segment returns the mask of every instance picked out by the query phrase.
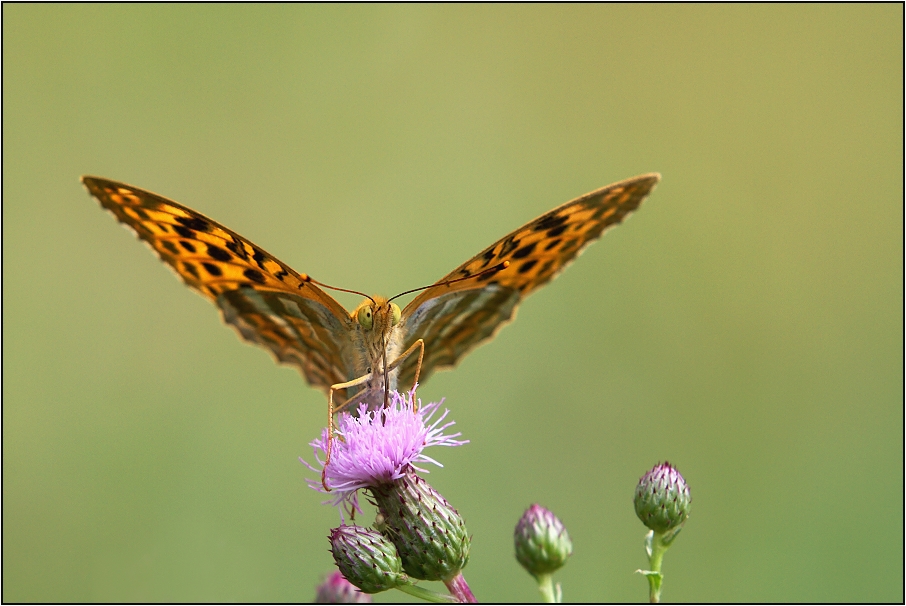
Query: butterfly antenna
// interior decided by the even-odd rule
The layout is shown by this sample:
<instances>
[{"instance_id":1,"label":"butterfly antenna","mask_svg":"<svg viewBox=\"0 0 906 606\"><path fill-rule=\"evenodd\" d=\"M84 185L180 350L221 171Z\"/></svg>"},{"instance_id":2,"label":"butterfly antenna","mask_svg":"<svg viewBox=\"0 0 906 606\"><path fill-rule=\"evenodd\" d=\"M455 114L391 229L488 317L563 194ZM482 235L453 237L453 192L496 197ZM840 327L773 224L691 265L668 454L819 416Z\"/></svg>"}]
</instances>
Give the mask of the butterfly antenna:
<instances>
[{"instance_id":1,"label":"butterfly antenna","mask_svg":"<svg viewBox=\"0 0 906 606\"><path fill-rule=\"evenodd\" d=\"M498 272L505 269L510 266L510 261L506 260L500 263L475 274L467 275L462 277L444 281L429 285L405 291L390 298L388 301L391 301L402 296L437 286L446 286L458 282L477 278L484 275Z\"/></svg>"},{"instance_id":2,"label":"butterfly antenna","mask_svg":"<svg viewBox=\"0 0 906 606\"><path fill-rule=\"evenodd\" d=\"M300 278L303 283L311 283L327 289L359 295L371 300L372 303L376 304L375 300L370 296L364 293L357 291L331 286L313 279L307 274L301 274Z\"/></svg>"}]
</instances>

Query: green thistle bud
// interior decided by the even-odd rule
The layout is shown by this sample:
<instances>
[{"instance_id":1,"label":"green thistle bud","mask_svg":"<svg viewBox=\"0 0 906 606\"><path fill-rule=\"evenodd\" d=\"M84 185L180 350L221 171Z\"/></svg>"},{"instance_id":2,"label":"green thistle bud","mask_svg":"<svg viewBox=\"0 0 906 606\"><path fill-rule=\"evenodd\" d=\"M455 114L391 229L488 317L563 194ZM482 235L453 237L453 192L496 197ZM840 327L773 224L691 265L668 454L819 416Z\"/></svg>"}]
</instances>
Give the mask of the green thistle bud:
<instances>
[{"instance_id":1,"label":"green thistle bud","mask_svg":"<svg viewBox=\"0 0 906 606\"><path fill-rule=\"evenodd\" d=\"M516 557L520 564L531 574L536 577L550 574L561 568L572 553L573 548L571 540L563 524L552 512L537 504L533 504L525 512L517 524L514 533L514 538Z\"/></svg>"},{"instance_id":2,"label":"green thistle bud","mask_svg":"<svg viewBox=\"0 0 906 606\"><path fill-rule=\"evenodd\" d=\"M402 562L403 569L409 576L417 579L449 581L455 578L468 562L470 547L470 538L460 514L426 482L410 471L397 480L369 488L382 520L380 524L385 536L395 544Z\"/></svg>"},{"instance_id":3,"label":"green thistle bud","mask_svg":"<svg viewBox=\"0 0 906 606\"><path fill-rule=\"evenodd\" d=\"M636 512L640 520L650 529L659 533L664 533L682 526L689 515L691 508L691 496L689 488L681 474L665 460L665 463L656 465L640 479L635 492L634 503Z\"/></svg>"},{"instance_id":4,"label":"green thistle bud","mask_svg":"<svg viewBox=\"0 0 906 606\"><path fill-rule=\"evenodd\" d=\"M381 534L373 530L356 526L343 525L332 530L329 537L333 556L338 568L346 579L365 593L376 593L404 585L409 583L407 576L403 574L400 558L394 545Z\"/></svg>"},{"instance_id":5,"label":"green thistle bud","mask_svg":"<svg viewBox=\"0 0 906 606\"><path fill-rule=\"evenodd\" d=\"M332 571L317 588L317 592L314 603L331 603L335 604L348 603L372 603L370 595L363 593L353 585L338 571Z\"/></svg>"}]
</instances>

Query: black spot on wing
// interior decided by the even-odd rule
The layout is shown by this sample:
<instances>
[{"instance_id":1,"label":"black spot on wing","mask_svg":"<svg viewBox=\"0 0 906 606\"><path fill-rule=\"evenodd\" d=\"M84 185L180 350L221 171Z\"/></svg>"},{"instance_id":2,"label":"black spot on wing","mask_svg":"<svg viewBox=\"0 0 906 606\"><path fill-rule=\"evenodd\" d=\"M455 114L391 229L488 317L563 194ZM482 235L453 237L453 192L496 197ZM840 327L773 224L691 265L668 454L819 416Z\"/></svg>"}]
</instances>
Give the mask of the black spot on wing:
<instances>
[{"instance_id":1,"label":"black spot on wing","mask_svg":"<svg viewBox=\"0 0 906 606\"><path fill-rule=\"evenodd\" d=\"M565 253L570 251L578 246L579 242L577 239L570 239L565 242L561 248L561 252Z\"/></svg>"},{"instance_id":2,"label":"black spot on wing","mask_svg":"<svg viewBox=\"0 0 906 606\"><path fill-rule=\"evenodd\" d=\"M208 244L207 249L208 253L213 259L224 262L229 261L233 258L227 251L214 245Z\"/></svg>"},{"instance_id":3,"label":"black spot on wing","mask_svg":"<svg viewBox=\"0 0 906 606\"><path fill-rule=\"evenodd\" d=\"M548 259L540 269L538 272L538 275L543 275L547 273L550 269L554 262L554 259Z\"/></svg>"},{"instance_id":4,"label":"black spot on wing","mask_svg":"<svg viewBox=\"0 0 906 606\"><path fill-rule=\"evenodd\" d=\"M520 248L513 253L513 258L519 259L524 258L533 252L536 246L537 242L533 242L521 248Z\"/></svg>"},{"instance_id":5,"label":"black spot on wing","mask_svg":"<svg viewBox=\"0 0 906 606\"><path fill-rule=\"evenodd\" d=\"M550 229L547 232L547 236L552 237L556 237L562 234L566 230L568 226L564 224Z\"/></svg>"},{"instance_id":6,"label":"black spot on wing","mask_svg":"<svg viewBox=\"0 0 906 606\"><path fill-rule=\"evenodd\" d=\"M149 221L150 219L149 215L140 207L132 207L133 212L141 219L145 221Z\"/></svg>"},{"instance_id":7,"label":"black spot on wing","mask_svg":"<svg viewBox=\"0 0 906 606\"><path fill-rule=\"evenodd\" d=\"M264 262L267 258L265 254L259 248L254 248L253 260L256 262L261 269L265 269Z\"/></svg>"},{"instance_id":8,"label":"black spot on wing","mask_svg":"<svg viewBox=\"0 0 906 606\"><path fill-rule=\"evenodd\" d=\"M196 280L200 279L197 269L193 263L187 262L183 262L183 267L187 273L191 274Z\"/></svg>"},{"instance_id":9,"label":"black spot on wing","mask_svg":"<svg viewBox=\"0 0 906 606\"><path fill-rule=\"evenodd\" d=\"M262 273L252 268L244 269L243 275L252 281L261 284L265 283L265 278Z\"/></svg>"},{"instance_id":10,"label":"black spot on wing","mask_svg":"<svg viewBox=\"0 0 906 606\"><path fill-rule=\"evenodd\" d=\"M568 221L568 215L560 215L554 214L542 217L537 221L534 227L535 231L543 231L561 227Z\"/></svg>"},{"instance_id":11,"label":"black spot on wing","mask_svg":"<svg viewBox=\"0 0 906 606\"><path fill-rule=\"evenodd\" d=\"M187 252L191 253L195 253L196 249L194 245L190 242L185 240L180 240L180 244Z\"/></svg>"},{"instance_id":12,"label":"black spot on wing","mask_svg":"<svg viewBox=\"0 0 906 606\"><path fill-rule=\"evenodd\" d=\"M176 221L182 225L192 230L202 232L207 232L210 226L208 222L198 217L175 217Z\"/></svg>"},{"instance_id":13,"label":"black spot on wing","mask_svg":"<svg viewBox=\"0 0 906 606\"><path fill-rule=\"evenodd\" d=\"M167 240L161 240L161 245L168 251L174 255L178 255L179 251L176 247L171 241Z\"/></svg>"},{"instance_id":14,"label":"black spot on wing","mask_svg":"<svg viewBox=\"0 0 906 606\"><path fill-rule=\"evenodd\" d=\"M175 232L184 238L190 238L190 239L195 237L195 232L188 228L184 226L180 225L171 226ZM165 226L161 223L161 227Z\"/></svg>"},{"instance_id":15,"label":"black spot on wing","mask_svg":"<svg viewBox=\"0 0 906 606\"><path fill-rule=\"evenodd\" d=\"M226 243L226 248L238 257L244 260L247 259L247 254L240 241L232 240Z\"/></svg>"},{"instance_id":16,"label":"black spot on wing","mask_svg":"<svg viewBox=\"0 0 906 606\"><path fill-rule=\"evenodd\" d=\"M518 246L520 241L513 239L510 237L505 240L502 244L502 247L499 256L506 256Z\"/></svg>"},{"instance_id":17,"label":"black spot on wing","mask_svg":"<svg viewBox=\"0 0 906 606\"><path fill-rule=\"evenodd\" d=\"M209 274L214 277L221 277L222 273L221 269L217 265L205 262L203 262L202 265Z\"/></svg>"},{"instance_id":18,"label":"black spot on wing","mask_svg":"<svg viewBox=\"0 0 906 606\"><path fill-rule=\"evenodd\" d=\"M496 256L493 247L484 252L482 256L483 262L479 268L482 269L488 265ZM463 273L469 273L464 270Z\"/></svg>"},{"instance_id":19,"label":"black spot on wing","mask_svg":"<svg viewBox=\"0 0 906 606\"><path fill-rule=\"evenodd\" d=\"M518 273L525 273L529 271L537 264L538 260L536 259L532 259L527 261L521 265L518 269Z\"/></svg>"},{"instance_id":20,"label":"black spot on wing","mask_svg":"<svg viewBox=\"0 0 906 606\"><path fill-rule=\"evenodd\" d=\"M553 240L549 242L548 243L544 248L545 251L549 251L554 248L560 244L561 240L559 238Z\"/></svg>"}]
</instances>

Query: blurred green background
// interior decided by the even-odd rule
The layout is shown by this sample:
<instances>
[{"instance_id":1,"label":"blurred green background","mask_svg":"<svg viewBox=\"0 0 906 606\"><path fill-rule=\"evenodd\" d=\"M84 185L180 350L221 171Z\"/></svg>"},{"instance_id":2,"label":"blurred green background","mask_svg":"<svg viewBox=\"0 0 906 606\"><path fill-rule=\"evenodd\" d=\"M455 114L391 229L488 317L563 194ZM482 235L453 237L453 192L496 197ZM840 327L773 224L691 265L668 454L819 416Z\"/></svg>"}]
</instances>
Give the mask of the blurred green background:
<instances>
[{"instance_id":1,"label":"blurred green background","mask_svg":"<svg viewBox=\"0 0 906 606\"><path fill-rule=\"evenodd\" d=\"M12 601L307 601L332 564L326 534L339 518L303 481L311 475L298 461L325 421L325 397L220 324L215 308L191 292L88 197L77 178L87 173L132 183L180 201L240 232L297 269L331 284L387 295L432 282L509 231L566 200L619 179L658 170L664 181L633 217L589 249L563 276L523 304L516 322L450 372L435 375L418 395L445 401L470 445L433 453L446 465L427 477L462 513L475 539L466 577L480 601L536 601L536 588L512 557L512 528L526 506L538 501L560 515L574 537L575 555L558 577L568 601L646 601L644 530L630 503L638 477L664 458L677 465L693 489L693 515L664 562L667 601L903 601L903 5L323 6L3 5L3 600Z\"/></svg>"}]
</instances>

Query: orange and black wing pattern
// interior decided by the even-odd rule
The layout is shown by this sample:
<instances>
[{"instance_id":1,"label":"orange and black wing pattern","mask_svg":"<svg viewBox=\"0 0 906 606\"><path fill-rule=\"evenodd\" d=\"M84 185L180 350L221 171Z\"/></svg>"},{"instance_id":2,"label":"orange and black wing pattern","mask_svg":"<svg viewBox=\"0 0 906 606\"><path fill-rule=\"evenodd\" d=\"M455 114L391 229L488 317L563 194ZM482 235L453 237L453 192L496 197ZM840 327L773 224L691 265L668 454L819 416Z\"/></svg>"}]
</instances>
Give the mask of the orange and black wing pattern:
<instances>
[{"instance_id":1,"label":"orange and black wing pattern","mask_svg":"<svg viewBox=\"0 0 906 606\"><path fill-rule=\"evenodd\" d=\"M354 373L347 351L350 332L356 329L346 310L332 298L295 271L253 243L202 214L161 196L126 184L86 175L81 180L92 196L150 247L191 288L220 307L225 321L235 327L243 339L268 349L279 362L296 366L313 386L326 390L332 384L349 380Z\"/></svg>"},{"instance_id":2,"label":"orange and black wing pattern","mask_svg":"<svg viewBox=\"0 0 906 606\"><path fill-rule=\"evenodd\" d=\"M632 213L651 192L660 179L660 175L652 173L621 181L589 193L555 208L506 236L457 268L415 298L402 313L402 323L406 336L404 342L406 348L418 338L425 340L425 351L420 380L424 380L434 370L455 365L460 358L480 343L493 337L502 326L512 319L518 304L527 296L554 278L609 227L619 224L628 214ZM414 379L416 359L405 361L400 374L401 385L407 385Z\"/></svg>"}]
</instances>

